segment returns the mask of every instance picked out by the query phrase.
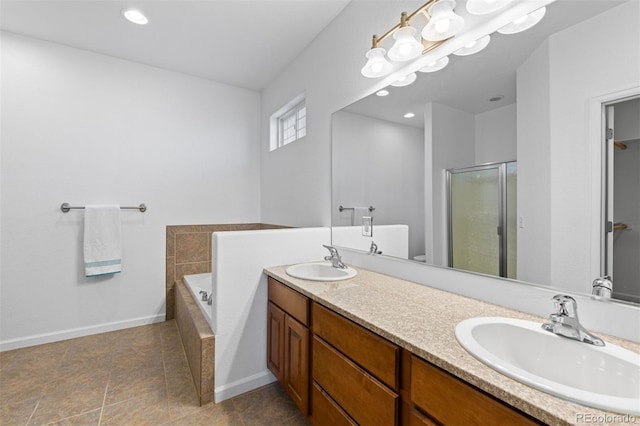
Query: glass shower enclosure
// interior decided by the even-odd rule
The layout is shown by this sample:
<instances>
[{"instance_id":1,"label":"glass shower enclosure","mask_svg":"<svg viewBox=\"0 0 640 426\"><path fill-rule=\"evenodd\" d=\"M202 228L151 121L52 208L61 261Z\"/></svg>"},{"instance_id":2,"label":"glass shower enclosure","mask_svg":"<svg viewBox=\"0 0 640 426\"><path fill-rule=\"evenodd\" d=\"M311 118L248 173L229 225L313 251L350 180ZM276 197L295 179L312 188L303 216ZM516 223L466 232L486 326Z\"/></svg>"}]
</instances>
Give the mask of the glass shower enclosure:
<instances>
[{"instance_id":1,"label":"glass shower enclosure","mask_svg":"<svg viewBox=\"0 0 640 426\"><path fill-rule=\"evenodd\" d=\"M515 279L517 275L517 219L516 208L517 162L494 163L458 169L446 169L448 240L448 266L458 269Z\"/></svg>"}]
</instances>

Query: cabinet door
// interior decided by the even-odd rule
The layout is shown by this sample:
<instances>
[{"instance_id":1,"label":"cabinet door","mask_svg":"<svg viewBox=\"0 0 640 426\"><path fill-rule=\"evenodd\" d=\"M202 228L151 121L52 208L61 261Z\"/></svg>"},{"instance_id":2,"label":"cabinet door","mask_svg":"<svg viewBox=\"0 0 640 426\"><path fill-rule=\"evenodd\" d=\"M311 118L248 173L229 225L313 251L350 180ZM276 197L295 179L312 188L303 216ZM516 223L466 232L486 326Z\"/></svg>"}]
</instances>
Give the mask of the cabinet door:
<instances>
[{"instance_id":1,"label":"cabinet door","mask_svg":"<svg viewBox=\"0 0 640 426\"><path fill-rule=\"evenodd\" d=\"M282 383L284 383L284 367L285 361L284 356L285 338L284 340L285 324L285 313L270 301L268 304L268 314L267 365L269 369L277 378Z\"/></svg>"},{"instance_id":2,"label":"cabinet door","mask_svg":"<svg viewBox=\"0 0 640 426\"><path fill-rule=\"evenodd\" d=\"M288 315L285 316L284 331L285 340L284 385L285 389L306 417L308 415L309 409L309 330L293 318Z\"/></svg>"}]
</instances>

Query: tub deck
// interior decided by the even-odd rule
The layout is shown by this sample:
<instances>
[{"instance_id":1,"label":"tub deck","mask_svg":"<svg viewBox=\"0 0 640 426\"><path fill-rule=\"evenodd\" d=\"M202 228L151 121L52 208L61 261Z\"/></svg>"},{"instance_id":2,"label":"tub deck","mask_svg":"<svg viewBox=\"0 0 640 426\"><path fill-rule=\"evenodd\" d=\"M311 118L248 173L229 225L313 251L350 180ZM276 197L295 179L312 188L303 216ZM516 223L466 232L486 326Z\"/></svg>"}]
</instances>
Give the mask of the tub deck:
<instances>
[{"instance_id":1,"label":"tub deck","mask_svg":"<svg viewBox=\"0 0 640 426\"><path fill-rule=\"evenodd\" d=\"M206 404L213 401L214 389L215 338L210 325L188 288L184 281L176 281L174 286L175 294L175 317L182 341L201 405Z\"/></svg>"}]
</instances>

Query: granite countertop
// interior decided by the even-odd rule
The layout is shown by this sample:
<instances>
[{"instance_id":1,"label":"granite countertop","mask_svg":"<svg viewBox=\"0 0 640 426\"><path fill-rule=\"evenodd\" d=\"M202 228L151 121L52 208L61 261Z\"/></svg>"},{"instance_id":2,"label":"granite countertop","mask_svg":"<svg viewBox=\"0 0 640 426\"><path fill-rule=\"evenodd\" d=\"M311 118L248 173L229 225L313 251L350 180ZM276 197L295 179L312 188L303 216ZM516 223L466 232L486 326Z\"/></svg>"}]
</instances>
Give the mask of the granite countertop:
<instances>
[{"instance_id":1,"label":"granite countertop","mask_svg":"<svg viewBox=\"0 0 640 426\"><path fill-rule=\"evenodd\" d=\"M474 317L506 317L541 322L545 319L510 309L469 298L360 268L357 276L349 280L334 282L320 282L297 279L286 274L286 266L265 268L265 273L299 292L436 365L471 384L548 424L613 424L620 415L572 403L537 390L501 374L477 360L458 344L454 332L455 326L462 320ZM596 334L607 341L635 352L640 352L640 344L601 334ZM640 418L631 416L625 423L640 424Z\"/></svg>"}]
</instances>

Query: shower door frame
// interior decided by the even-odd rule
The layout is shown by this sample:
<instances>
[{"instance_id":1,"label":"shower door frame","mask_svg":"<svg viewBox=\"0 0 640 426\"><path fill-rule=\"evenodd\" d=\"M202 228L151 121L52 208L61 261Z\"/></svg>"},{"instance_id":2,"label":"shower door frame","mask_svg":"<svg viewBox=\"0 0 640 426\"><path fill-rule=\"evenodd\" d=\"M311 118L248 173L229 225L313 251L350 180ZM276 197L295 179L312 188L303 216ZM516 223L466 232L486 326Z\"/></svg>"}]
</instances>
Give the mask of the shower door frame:
<instances>
[{"instance_id":1,"label":"shower door frame","mask_svg":"<svg viewBox=\"0 0 640 426\"><path fill-rule=\"evenodd\" d=\"M499 248L498 255L499 269L498 273L500 277L507 277L508 273L507 246L507 195L506 191L507 169L507 164L517 162L514 160L505 162L489 163L480 165L462 168L446 169L446 176L447 236L448 266L453 268L453 217L451 185L452 181L452 175L457 174L495 169L498 169L498 189L499 193L498 202L498 223L496 226L496 231L499 237Z\"/></svg>"},{"instance_id":2,"label":"shower door frame","mask_svg":"<svg viewBox=\"0 0 640 426\"><path fill-rule=\"evenodd\" d=\"M612 268L608 258L612 253L612 242L609 248L609 205L608 193L613 189L609 187L608 174L608 163L614 147L610 146L611 154L607 155L609 150L607 142L607 107L626 100L640 97L640 88L636 86L626 88L591 98L589 102L589 140L591 159L591 214L591 264L589 276L591 280L604 275ZM585 283L585 292L591 293L591 281Z\"/></svg>"}]
</instances>

